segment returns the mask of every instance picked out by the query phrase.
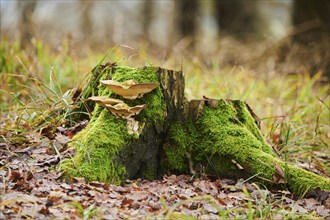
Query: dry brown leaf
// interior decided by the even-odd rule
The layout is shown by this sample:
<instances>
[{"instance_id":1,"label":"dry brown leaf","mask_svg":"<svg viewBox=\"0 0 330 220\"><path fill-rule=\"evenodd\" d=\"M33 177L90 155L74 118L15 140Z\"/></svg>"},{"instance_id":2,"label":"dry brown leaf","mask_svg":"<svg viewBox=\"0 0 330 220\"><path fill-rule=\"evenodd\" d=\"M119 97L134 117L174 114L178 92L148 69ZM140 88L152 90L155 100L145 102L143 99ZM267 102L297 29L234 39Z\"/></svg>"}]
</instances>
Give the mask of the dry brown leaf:
<instances>
[{"instance_id":1,"label":"dry brown leaf","mask_svg":"<svg viewBox=\"0 0 330 220\"><path fill-rule=\"evenodd\" d=\"M148 192L146 191L133 191L128 195L125 197L128 199L132 199L134 201L140 201L144 200L148 198Z\"/></svg>"},{"instance_id":2,"label":"dry brown leaf","mask_svg":"<svg viewBox=\"0 0 330 220\"><path fill-rule=\"evenodd\" d=\"M47 201L54 203L59 202L62 197L63 196L59 193L53 192L47 197Z\"/></svg>"},{"instance_id":3,"label":"dry brown leaf","mask_svg":"<svg viewBox=\"0 0 330 220\"><path fill-rule=\"evenodd\" d=\"M20 172L16 171L11 171L10 178L9 176L9 181L13 182L17 182L20 178L21 180L21 176Z\"/></svg>"},{"instance_id":4,"label":"dry brown leaf","mask_svg":"<svg viewBox=\"0 0 330 220\"><path fill-rule=\"evenodd\" d=\"M49 209L47 208L49 207L42 207L39 211L38 213L45 215L49 215L50 213Z\"/></svg>"}]
</instances>

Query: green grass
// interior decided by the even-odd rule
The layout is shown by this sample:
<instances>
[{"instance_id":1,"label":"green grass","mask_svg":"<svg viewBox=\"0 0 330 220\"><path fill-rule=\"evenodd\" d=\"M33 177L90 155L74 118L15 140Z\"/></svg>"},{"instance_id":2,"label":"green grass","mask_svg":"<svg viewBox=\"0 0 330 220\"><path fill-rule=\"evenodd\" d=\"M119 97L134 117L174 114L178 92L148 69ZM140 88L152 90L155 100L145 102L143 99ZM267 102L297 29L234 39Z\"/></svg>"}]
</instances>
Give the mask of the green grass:
<instances>
[{"instance_id":1,"label":"green grass","mask_svg":"<svg viewBox=\"0 0 330 220\"><path fill-rule=\"evenodd\" d=\"M297 164L303 162L318 170L318 173L329 176L330 172L330 166L328 158L330 138L330 107L329 84L325 83L321 72L311 76L307 73L293 74L274 73L270 71L250 68L249 66L221 66L218 61L216 55L205 58L197 53L180 52L181 57L170 53L163 57L155 56L155 51L145 46L138 50L117 46L104 51L93 51L89 49L75 49L69 41L64 39L60 49L54 50L40 41L35 41L32 49L27 51L21 50L18 43L2 38L1 47L0 74L0 125L0 140L22 146L27 146L29 142L27 135L32 131L40 132L44 129L55 128L64 124L70 125L72 109L77 108L71 98L76 88L81 88L88 78L93 67L99 63L107 52L110 52L105 62L117 62L121 65L140 66L152 64L171 69L184 71L186 80L186 96L190 99L200 99L204 97L239 99L247 102L258 116L262 119L262 132L267 140L271 142L283 160ZM271 204L266 201L267 194L256 204L249 204L249 213L243 214L248 218L263 217L273 213L282 211L270 209ZM297 218L294 213L287 213L288 217ZM235 212L240 212L238 207Z\"/></svg>"}]
</instances>

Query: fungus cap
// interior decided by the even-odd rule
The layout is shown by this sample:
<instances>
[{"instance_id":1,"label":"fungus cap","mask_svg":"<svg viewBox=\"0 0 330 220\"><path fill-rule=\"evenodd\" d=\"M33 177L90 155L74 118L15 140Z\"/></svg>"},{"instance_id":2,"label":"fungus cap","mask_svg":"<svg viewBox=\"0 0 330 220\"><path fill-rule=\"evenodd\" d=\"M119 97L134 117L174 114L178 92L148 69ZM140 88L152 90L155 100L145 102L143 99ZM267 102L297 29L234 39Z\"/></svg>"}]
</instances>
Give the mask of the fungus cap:
<instances>
[{"instance_id":1,"label":"fungus cap","mask_svg":"<svg viewBox=\"0 0 330 220\"><path fill-rule=\"evenodd\" d=\"M113 114L118 117L121 117L127 119L131 117L140 113L146 106L146 104L134 106L133 107L129 107L127 104L123 103L118 103L120 104L112 105L106 104L105 107Z\"/></svg>"},{"instance_id":2,"label":"fungus cap","mask_svg":"<svg viewBox=\"0 0 330 220\"><path fill-rule=\"evenodd\" d=\"M145 94L152 91L154 89L159 86L159 83L152 82L144 83L139 83L133 80L128 80L123 82L119 82L112 80L101 80L100 82L105 85L115 93L121 96L126 99L132 100L141 97Z\"/></svg>"},{"instance_id":3,"label":"fungus cap","mask_svg":"<svg viewBox=\"0 0 330 220\"><path fill-rule=\"evenodd\" d=\"M95 103L105 106L107 104L113 105L116 104L123 103L123 101L122 100L110 98L106 96L91 96L93 97L89 97L88 100L94 101Z\"/></svg>"}]
</instances>

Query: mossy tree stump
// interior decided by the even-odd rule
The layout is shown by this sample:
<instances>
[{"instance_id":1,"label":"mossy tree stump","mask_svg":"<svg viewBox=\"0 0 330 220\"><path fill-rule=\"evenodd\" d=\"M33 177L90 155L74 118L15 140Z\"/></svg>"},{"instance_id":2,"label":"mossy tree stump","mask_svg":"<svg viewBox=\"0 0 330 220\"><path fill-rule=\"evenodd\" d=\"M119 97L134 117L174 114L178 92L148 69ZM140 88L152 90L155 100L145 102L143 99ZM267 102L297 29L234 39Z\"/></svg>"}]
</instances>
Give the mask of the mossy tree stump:
<instances>
[{"instance_id":1,"label":"mossy tree stump","mask_svg":"<svg viewBox=\"0 0 330 220\"><path fill-rule=\"evenodd\" d=\"M115 116L102 106L86 102L92 112L92 117L87 127L75 136L71 143L76 149L76 154L73 159L63 161L61 167L65 172L66 177L82 176L88 181L96 180L113 183L119 183L126 178L141 178L154 179L165 173L194 173L202 172L208 175L219 176L252 177L269 185L287 186L292 192L300 196L318 187L324 190L330 191L330 180L283 162L273 153L272 149L264 140L259 131L257 118L247 104L239 100L211 99L194 100L188 101L184 96L184 77L182 72L152 67L136 68L122 67L111 64L106 64L94 68L92 77L83 94L82 100L96 95L122 99L130 106L146 104L146 108L139 114L128 119ZM128 80L134 80L140 83L153 82L159 83L159 87L139 98L127 101L98 82L111 79L120 82Z\"/></svg>"}]
</instances>

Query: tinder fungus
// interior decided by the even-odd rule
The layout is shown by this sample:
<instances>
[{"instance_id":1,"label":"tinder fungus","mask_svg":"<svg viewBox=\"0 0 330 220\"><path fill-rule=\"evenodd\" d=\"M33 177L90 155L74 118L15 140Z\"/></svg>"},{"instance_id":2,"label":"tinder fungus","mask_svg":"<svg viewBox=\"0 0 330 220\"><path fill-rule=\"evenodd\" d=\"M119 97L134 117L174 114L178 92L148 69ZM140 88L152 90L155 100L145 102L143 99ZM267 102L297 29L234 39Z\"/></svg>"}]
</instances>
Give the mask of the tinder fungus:
<instances>
[{"instance_id":1,"label":"tinder fungus","mask_svg":"<svg viewBox=\"0 0 330 220\"><path fill-rule=\"evenodd\" d=\"M122 100L110 98L106 96L91 96L93 97L89 97L88 100L94 101L95 103L105 106L107 104L113 105L116 104L123 103L123 101Z\"/></svg>"},{"instance_id":2,"label":"tinder fungus","mask_svg":"<svg viewBox=\"0 0 330 220\"><path fill-rule=\"evenodd\" d=\"M139 105L131 107L124 103L118 103L120 104L112 105L106 104L105 107L113 114L118 117L121 117L127 119L131 117L140 113L146 106L145 104L143 105Z\"/></svg>"},{"instance_id":3,"label":"tinder fungus","mask_svg":"<svg viewBox=\"0 0 330 220\"><path fill-rule=\"evenodd\" d=\"M133 100L141 97L145 94L152 91L154 89L159 86L159 83L149 82L151 83L139 83L133 80L123 81L125 82L119 82L112 80L101 80L100 82L106 86L110 89L115 93L121 96L126 99Z\"/></svg>"}]
</instances>

